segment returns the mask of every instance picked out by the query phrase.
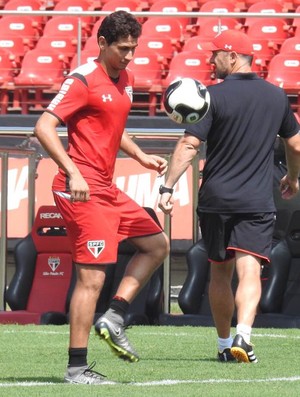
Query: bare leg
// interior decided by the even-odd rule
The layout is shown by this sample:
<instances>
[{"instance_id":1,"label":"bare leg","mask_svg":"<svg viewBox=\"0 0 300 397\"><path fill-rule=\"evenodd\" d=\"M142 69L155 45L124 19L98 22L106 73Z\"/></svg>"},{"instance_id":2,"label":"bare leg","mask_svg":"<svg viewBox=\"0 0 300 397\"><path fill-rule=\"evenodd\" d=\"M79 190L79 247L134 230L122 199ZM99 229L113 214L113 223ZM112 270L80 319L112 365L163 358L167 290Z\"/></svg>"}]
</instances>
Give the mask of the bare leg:
<instances>
[{"instance_id":1,"label":"bare leg","mask_svg":"<svg viewBox=\"0 0 300 397\"><path fill-rule=\"evenodd\" d=\"M72 297L70 307L70 347L77 348L87 347L90 330L93 322L97 300L102 289L105 278L105 266L90 266L76 265L77 275L77 281Z\"/></svg>"},{"instance_id":2,"label":"bare leg","mask_svg":"<svg viewBox=\"0 0 300 397\"><path fill-rule=\"evenodd\" d=\"M209 287L209 296L211 309L217 331L219 338L228 338L230 335L231 322L234 311L234 298L231 284L234 268L234 260L222 264L213 262L211 262L211 277Z\"/></svg>"},{"instance_id":3,"label":"bare leg","mask_svg":"<svg viewBox=\"0 0 300 397\"><path fill-rule=\"evenodd\" d=\"M136 238L130 240L136 247L138 249L137 253L133 256L128 264L123 278L116 293L116 294L124 299L128 302L131 303L135 297L151 277L153 273L162 263L169 252L169 241L164 232L156 235Z\"/></svg>"},{"instance_id":4,"label":"bare leg","mask_svg":"<svg viewBox=\"0 0 300 397\"><path fill-rule=\"evenodd\" d=\"M237 318L238 324L244 324L252 327L261 295L261 289L260 270L261 260L257 257L247 254L236 251L236 267L239 281L235 299L237 310Z\"/></svg>"}]
</instances>

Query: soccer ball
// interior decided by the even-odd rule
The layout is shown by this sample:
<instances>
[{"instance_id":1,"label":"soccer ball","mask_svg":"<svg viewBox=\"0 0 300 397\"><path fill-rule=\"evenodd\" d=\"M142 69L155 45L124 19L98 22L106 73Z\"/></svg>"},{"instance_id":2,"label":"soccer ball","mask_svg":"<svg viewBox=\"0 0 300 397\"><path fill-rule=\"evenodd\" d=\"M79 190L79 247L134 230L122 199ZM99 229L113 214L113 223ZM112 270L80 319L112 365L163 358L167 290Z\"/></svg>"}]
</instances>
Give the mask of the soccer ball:
<instances>
[{"instance_id":1,"label":"soccer ball","mask_svg":"<svg viewBox=\"0 0 300 397\"><path fill-rule=\"evenodd\" d=\"M163 103L165 111L169 118L179 124L184 123L192 124L201 120L206 114L210 105L210 95L205 85L199 81L192 78L178 78L170 84L165 91L163 97Z\"/></svg>"}]
</instances>

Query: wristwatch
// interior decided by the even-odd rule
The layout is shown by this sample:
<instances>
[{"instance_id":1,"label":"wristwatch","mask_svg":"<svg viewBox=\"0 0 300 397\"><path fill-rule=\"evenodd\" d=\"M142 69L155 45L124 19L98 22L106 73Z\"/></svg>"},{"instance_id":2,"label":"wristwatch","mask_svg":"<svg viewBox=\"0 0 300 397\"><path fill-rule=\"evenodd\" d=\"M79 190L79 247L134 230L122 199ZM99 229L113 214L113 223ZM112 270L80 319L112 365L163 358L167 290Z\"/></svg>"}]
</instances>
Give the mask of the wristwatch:
<instances>
[{"instance_id":1,"label":"wristwatch","mask_svg":"<svg viewBox=\"0 0 300 397\"><path fill-rule=\"evenodd\" d=\"M172 194L173 194L174 189L173 188L169 188L162 185L159 188L159 194L167 193Z\"/></svg>"}]
</instances>

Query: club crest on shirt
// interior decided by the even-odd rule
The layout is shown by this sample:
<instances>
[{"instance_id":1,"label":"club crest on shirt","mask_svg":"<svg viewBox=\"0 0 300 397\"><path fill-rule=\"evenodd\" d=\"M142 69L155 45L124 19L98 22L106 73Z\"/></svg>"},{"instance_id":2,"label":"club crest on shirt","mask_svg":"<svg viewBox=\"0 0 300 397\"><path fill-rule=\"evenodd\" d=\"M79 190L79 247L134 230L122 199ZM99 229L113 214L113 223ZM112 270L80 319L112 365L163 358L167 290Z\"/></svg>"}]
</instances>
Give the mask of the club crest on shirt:
<instances>
[{"instance_id":1,"label":"club crest on shirt","mask_svg":"<svg viewBox=\"0 0 300 397\"><path fill-rule=\"evenodd\" d=\"M93 240L87 242L87 247L88 249L92 254L95 258L99 258L98 257L105 247L105 241L103 240Z\"/></svg>"},{"instance_id":2,"label":"club crest on shirt","mask_svg":"<svg viewBox=\"0 0 300 397\"><path fill-rule=\"evenodd\" d=\"M133 91L132 86L129 86L125 87L125 90L130 99L131 103L133 100Z\"/></svg>"}]
</instances>

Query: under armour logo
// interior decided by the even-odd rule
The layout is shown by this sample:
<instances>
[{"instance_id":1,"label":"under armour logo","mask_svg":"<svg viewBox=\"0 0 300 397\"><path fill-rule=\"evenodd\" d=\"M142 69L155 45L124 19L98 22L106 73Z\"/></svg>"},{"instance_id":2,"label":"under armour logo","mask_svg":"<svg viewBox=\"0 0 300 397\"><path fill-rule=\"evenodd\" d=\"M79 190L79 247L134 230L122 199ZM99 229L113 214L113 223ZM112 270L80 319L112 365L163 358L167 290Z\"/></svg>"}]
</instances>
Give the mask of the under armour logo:
<instances>
[{"instance_id":1,"label":"under armour logo","mask_svg":"<svg viewBox=\"0 0 300 397\"><path fill-rule=\"evenodd\" d=\"M227 49L231 50L232 49L232 45L225 44L224 48Z\"/></svg>"},{"instance_id":2,"label":"under armour logo","mask_svg":"<svg viewBox=\"0 0 300 397\"><path fill-rule=\"evenodd\" d=\"M112 97L111 94L105 95L104 93L102 96L102 101L104 102L108 101L112 101Z\"/></svg>"}]
</instances>

